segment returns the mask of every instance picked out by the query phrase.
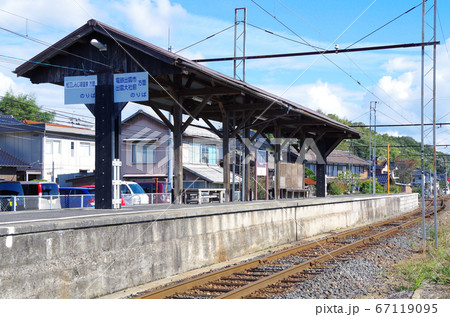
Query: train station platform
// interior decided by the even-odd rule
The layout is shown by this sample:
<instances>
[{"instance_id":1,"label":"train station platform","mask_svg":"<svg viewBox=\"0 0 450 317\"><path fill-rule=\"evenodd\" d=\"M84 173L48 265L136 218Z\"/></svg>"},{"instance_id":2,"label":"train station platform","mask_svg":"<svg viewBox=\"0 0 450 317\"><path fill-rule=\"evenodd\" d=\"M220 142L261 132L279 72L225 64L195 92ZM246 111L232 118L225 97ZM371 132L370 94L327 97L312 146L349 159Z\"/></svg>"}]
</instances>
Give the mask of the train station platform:
<instances>
[{"instance_id":1,"label":"train station platform","mask_svg":"<svg viewBox=\"0 0 450 317\"><path fill-rule=\"evenodd\" d=\"M94 298L198 268L238 257L261 250L336 230L374 222L411 211L418 206L418 194L398 194L384 195L335 196L322 198L291 199L275 201L216 203L201 205L158 205L129 207L116 210L81 209L26 212L0 212L0 262L1 298Z\"/></svg>"}]
</instances>

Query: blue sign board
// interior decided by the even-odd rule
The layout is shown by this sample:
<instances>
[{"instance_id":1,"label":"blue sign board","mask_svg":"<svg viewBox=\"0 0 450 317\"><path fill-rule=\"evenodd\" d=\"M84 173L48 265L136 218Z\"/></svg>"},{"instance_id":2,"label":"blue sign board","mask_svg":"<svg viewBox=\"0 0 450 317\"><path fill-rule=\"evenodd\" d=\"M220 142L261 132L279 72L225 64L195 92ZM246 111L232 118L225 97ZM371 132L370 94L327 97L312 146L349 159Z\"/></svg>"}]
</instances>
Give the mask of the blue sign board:
<instances>
[{"instance_id":1,"label":"blue sign board","mask_svg":"<svg viewBox=\"0 0 450 317\"><path fill-rule=\"evenodd\" d=\"M145 72L137 72L139 73L134 73L114 74L114 102L144 101L148 101L148 74Z\"/></svg>"},{"instance_id":2,"label":"blue sign board","mask_svg":"<svg viewBox=\"0 0 450 317\"><path fill-rule=\"evenodd\" d=\"M65 104L95 104L95 87L97 84L97 75L91 75L89 76L72 76L64 78L65 96L64 94Z\"/></svg>"}]
</instances>

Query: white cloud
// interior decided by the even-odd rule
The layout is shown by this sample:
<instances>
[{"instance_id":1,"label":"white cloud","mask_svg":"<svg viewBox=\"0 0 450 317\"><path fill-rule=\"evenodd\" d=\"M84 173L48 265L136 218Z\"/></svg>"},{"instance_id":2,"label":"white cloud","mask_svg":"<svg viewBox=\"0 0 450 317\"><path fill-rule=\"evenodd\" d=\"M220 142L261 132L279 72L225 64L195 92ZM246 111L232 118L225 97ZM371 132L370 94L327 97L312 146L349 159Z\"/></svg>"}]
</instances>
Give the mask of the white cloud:
<instances>
[{"instance_id":1,"label":"white cloud","mask_svg":"<svg viewBox=\"0 0 450 317\"><path fill-rule=\"evenodd\" d=\"M390 136L397 137L404 136L406 136L400 133L398 132L400 131L383 131L383 134L386 134Z\"/></svg>"},{"instance_id":2,"label":"white cloud","mask_svg":"<svg viewBox=\"0 0 450 317\"><path fill-rule=\"evenodd\" d=\"M384 76L379 80L378 87L385 93L395 100L400 101L411 99L412 95L412 87L414 76L414 72L408 72L403 74L397 78L393 78L392 76Z\"/></svg>"},{"instance_id":3,"label":"white cloud","mask_svg":"<svg viewBox=\"0 0 450 317\"><path fill-rule=\"evenodd\" d=\"M2 9L13 14L1 12L2 25L6 27L15 29L22 33L27 33L32 36L39 32L44 28L51 27L54 31L63 31L60 29L72 29L80 26L94 16L98 15L101 11L97 10L96 6L92 5L89 0L80 0L74 1L62 0L58 1L46 0L4 0L2 4ZM24 18L17 17L22 15Z\"/></svg>"},{"instance_id":4,"label":"white cloud","mask_svg":"<svg viewBox=\"0 0 450 317\"><path fill-rule=\"evenodd\" d=\"M396 57L387 61L383 66L384 69L391 73L393 72L404 71L408 71L412 69L418 69L420 66L420 62L416 62L416 58L412 58L409 56L403 56L399 57Z\"/></svg>"},{"instance_id":5,"label":"white cloud","mask_svg":"<svg viewBox=\"0 0 450 317\"><path fill-rule=\"evenodd\" d=\"M320 109L327 114L336 114L342 118L353 119L364 112L359 105L360 101L364 94L348 90L343 87L319 80L312 84L309 84L293 86L289 88L280 86L266 86L261 88L282 96L282 97L314 110Z\"/></svg>"},{"instance_id":6,"label":"white cloud","mask_svg":"<svg viewBox=\"0 0 450 317\"><path fill-rule=\"evenodd\" d=\"M186 10L180 4L171 4L169 0L126 0L128 1L114 2L111 7L125 15L138 35L146 37L167 38L169 29L172 24L181 20L185 20L187 16Z\"/></svg>"},{"instance_id":7,"label":"white cloud","mask_svg":"<svg viewBox=\"0 0 450 317\"><path fill-rule=\"evenodd\" d=\"M14 81L9 77L0 72L0 96L4 96L7 91L12 90L14 91L17 90L17 87Z\"/></svg>"}]
</instances>

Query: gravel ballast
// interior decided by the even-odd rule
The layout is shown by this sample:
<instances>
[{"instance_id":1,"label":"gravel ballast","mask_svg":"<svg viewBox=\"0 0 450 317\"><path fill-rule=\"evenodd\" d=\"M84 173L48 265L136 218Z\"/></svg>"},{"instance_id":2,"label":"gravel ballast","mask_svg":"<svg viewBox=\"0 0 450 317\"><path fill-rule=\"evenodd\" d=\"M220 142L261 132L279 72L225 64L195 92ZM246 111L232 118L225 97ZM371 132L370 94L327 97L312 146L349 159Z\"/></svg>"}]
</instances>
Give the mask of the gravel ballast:
<instances>
[{"instance_id":1,"label":"gravel ballast","mask_svg":"<svg viewBox=\"0 0 450 317\"><path fill-rule=\"evenodd\" d=\"M413 291L406 291L398 292L395 286L387 284L388 276L388 272L394 264L406 258L410 257L414 254L421 242L422 233L421 226L415 226L403 230L401 235L394 237L382 239L378 245L362 250L355 258L327 264L329 267L324 270L321 274L313 276L306 281L296 285L296 290L288 294L275 296L278 299L337 299L368 298L375 298L379 297L388 298L412 298Z\"/></svg>"}]
</instances>

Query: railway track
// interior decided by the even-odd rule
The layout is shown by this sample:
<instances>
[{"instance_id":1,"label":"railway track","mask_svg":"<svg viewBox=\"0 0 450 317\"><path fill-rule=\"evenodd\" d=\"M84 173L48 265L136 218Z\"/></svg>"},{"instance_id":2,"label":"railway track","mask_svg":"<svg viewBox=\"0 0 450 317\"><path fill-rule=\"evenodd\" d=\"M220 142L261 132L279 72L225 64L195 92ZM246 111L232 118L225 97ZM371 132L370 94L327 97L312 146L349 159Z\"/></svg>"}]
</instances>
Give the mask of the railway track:
<instances>
[{"instance_id":1,"label":"railway track","mask_svg":"<svg viewBox=\"0 0 450 317\"><path fill-rule=\"evenodd\" d=\"M167 287L151 291L138 298L145 299L177 298L182 299L225 299L248 298L269 298L275 295L287 292L294 287L296 283L300 283L313 276L318 274L337 261L344 261L353 257L366 248L373 246L378 239L395 234L401 229L421 221L421 208L413 212L366 226L350 230L321 239L280 251L259 259L243 263L195 277ZM449 196L440 199L439 211L445 208L445 202ZM427 210L433 205L432 201L427 204ZM432 215L432 211L427 212L427 216Z\"/></svg>"}]
</instances>

